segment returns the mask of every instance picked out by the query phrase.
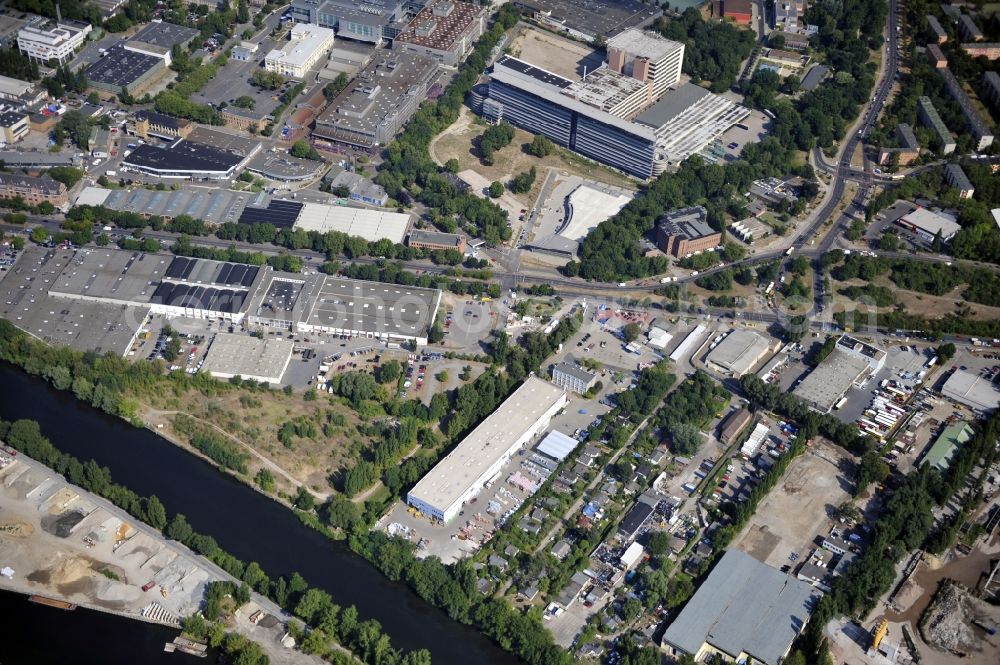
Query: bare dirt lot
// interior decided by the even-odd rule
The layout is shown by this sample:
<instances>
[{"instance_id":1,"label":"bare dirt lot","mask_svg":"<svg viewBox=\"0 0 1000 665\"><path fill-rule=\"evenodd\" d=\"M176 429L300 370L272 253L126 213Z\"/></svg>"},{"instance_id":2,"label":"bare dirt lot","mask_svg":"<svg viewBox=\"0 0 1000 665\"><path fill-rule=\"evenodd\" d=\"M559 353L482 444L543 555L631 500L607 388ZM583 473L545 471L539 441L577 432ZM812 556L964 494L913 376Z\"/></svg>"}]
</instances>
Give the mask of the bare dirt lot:
<instances>
[{"instance_id":1,"label":"bare dirt lot","mask_svg":"<svg viewBox=\"0 0 1000 665\"><path fill-rule=\"evenodd\" d=\"M825 527L830 511L849 499L851 485L846 476L852 462L849 454L825 439L818 439L809 450L791 463L781 482L761 503L749 524L735 541L733 545L762 562L777 568L789 562L789 556L793 551L803 555L819 534L825 535Z\"/></svg>"}]
</instances>

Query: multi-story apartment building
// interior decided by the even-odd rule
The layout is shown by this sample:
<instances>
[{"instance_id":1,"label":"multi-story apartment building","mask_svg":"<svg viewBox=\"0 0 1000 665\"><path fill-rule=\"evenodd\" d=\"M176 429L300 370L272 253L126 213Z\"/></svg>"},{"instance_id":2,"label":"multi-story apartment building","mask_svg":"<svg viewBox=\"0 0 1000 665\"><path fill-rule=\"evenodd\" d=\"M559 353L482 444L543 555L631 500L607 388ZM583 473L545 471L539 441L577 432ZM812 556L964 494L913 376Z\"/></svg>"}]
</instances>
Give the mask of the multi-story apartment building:
<instances>
[{"instance_id":1,"label":"multi-story apartment building","mask_svg":"<svg viewBox=\"0 0 1000 665\"><path fill-rule=\"evenodd\" d=\"M72 58L76 50L81 47L93 27L89 24L77 21L61 20L48 27L42 27L30 25L23 28L18 32L18 48L25 56L42 63L46 63L53 59L63 65Z\"/></svg>"},{"instance_id":2,"label":"multi-story apartment building","mask_svg":"<svg viewBox=\"0 0 1000 665\"><path fill-rule=\"evenodd\" d=\"M945 168L945 178L947 183L959 190L959 197L962 199L971 199L976 190L960 165L956 164L948 164Z\"/></svg>"},{"instance_id":3,"label":"multi-story apartment building","mask_svg":"<svg viewBox=\"0 0 1000 665\"><path fill-rule=\"evenodd\" d=\"M58 207L65 205L68 201L68 190L64 184L48 177L34 177L17 174L0 173L0 198L20 198L30 205L37 205L43 202L47 202Z\"/></svg>"},{"instance_id":4,"label":"multi-story apartment building","mask_svg":"<svg viewBox=\"0 0 1000 665\"><path fill-rule=\"evenodd\" d=\"M1000 75L995 71L985 71L982 81L982 85L986 98L993 104L995 108L1000 109Z\"/></svg>"},{"instance_id":5,"label":"multi-story apartment building","mask_svg":"<svg viewBox=\"0 0 1000 665\"><path fill-rule=\"evenodd\" d=\"M961 46L962 50L972 58L985 57L990 61L1000 59L1000 42L981 42L979 43L963 43Z\"/></svg>"},{"instance_id":6,"label":"multi-story apartment building","mask_svg":"<svg viewBox=\"0 0 1000 665\"><path fill-rule=\"evenodd\" d=\"M968 125L969 129L975 140L975 150L980 151L991 145L994 140L994 135L990 126L983 118L961 84L948 68L938 70L944 81L946 89L950 95L959 105Z\"/></svg>"},{"instance_id":7,"label":"multi-story apartment building","mask_svg":"<svg viewBox=\"0 0 1000 665\"><path fill-rule=\"evenodd\" d=\"M930 97L925 96L918 98L918 115L923 125L932 129L935 133L940 144L940 148L941 154L946 155L951 154L956 148L956 142L934 106Z\"/></svg>"}]
</instances>

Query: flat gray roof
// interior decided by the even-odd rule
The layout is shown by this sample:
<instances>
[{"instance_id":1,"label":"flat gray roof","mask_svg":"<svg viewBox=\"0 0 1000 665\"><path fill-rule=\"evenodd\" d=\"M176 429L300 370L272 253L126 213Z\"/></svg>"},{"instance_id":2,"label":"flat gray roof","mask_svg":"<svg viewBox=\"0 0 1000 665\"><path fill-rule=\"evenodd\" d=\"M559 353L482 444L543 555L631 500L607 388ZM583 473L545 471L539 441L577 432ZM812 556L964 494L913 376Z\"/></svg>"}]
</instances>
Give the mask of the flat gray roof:
<instances>
[{"instance_id":1,"label":"flat gray roof","mask_svg":"<svg viewBox=\"0 0 1000 665\"><path fill-rule=\"evenodd\" d=\"M829 71L829 68L823 65L817 64L810 68L804 77L803 77L799 87L803 90L810 91L816 88Z\"/></svg>"},{"instance_id":2,"label":"flat gray roof","mask_svg":"<svg viewBox=\"0 0 1000 665\"><path fill-rule=\"evenodd\" d=\"M697 85L689 83L685 83L672 90L667 91L658 101L646 110L636 116L635 121L656 128L661 127L688 109L707 96L711 95L711 92Z\"/></svg>"},{"instance_id":3,"label":"flat gray roof","mask_svg":"<svg viewBox=\"0 0 1000 665\"><path fill-rule=\"evenodd\" d=\"M417 483L409 493L413 497L444 512L461 498L477 479L498 460L508 453L513 445L551 408L565 395L564 390L535 376L529 376L524 383Z\"/></svg>"},{"instance_id":4,"label":"flat gray roof","mask_svg":"<svg viewBox=\"0 0 1000 665\"><path fill-rule=\"evenodd\" d=\"M770 341L750 330L742 329L735 329L726 336L708 355L706 360L738 375L746 374L770 349Z\"/></svg>"},{"instance_id":5,"label":"flat gray roof","mask_svg":"<svg viewBox=\"0 0 1000 665\"><path fill-rule=\"evenodd\" d=\"M252 154L262 146L259 140L220 130L199 126L190 132L186 138L188 142L206 145L235 154L245 156Z\"/></svg>"},{"instance_id":6,"label":"flat gray roof","mask_svg":"<svg viewBox=\"0 0 1000 665\"><path fill-rule=\"evenodd\" d=\"M416 229L410 232L408 239L411 244L414 242L435 244L442 245L452 245L457 248L461 242L462 236L458 234L429 231Z\"/></svg>"},{"instance_id":7,"label":"flat gray roof","mask_svg":"<svg viewBox=\"0 0 1000 665\"><path fill-rule=\"evenodd\" d=\"M327 276L317 292L301 323L320 328L361 331L376 334L410 337L425 337L433 321L441 295L439 290Z\"/></svg>"},{"instance_id":8,"label":"flat gray roof","mask_svg":"<svg viewBox=\"0 0 1000 665\"><path fill-rule=\"evenodd\" d=\"M664 632L663 642L695 655L706 642L735 658L744 652L767 665L777 665L808 621L813 606L821 593L809 585L760 562L740 550L728 550L679 615Z\"/></svg>"},{"instance_id":9,"label":"flat gray roof","mask_svg":"<svg viewBox=\"0 0 1000 665\"><path fill-rule=\"evenodd\" d=\"M279 383L291 359L294 343L288 340L276 339L262 339L244 334L220 333L216 334L208 350L203 369L219 378L230 378L237 375L242 377L275 384Z\"/></svg>"},{"instance_id":10,"label":"flat gray roof","mask_svg":"<svg viewBox=\"0 0 1000 665\"><path fill-rule=\"evenodd\" d=\"M0 316L31 335L54 346L67 346L80 351L112 352L118 355L125 355L138 329L149 313L149 306L127 306L66 298L49 295L48 290L62 270L73 260L73 250L48 250L42 247L29 246L22 253L14 267L5 272L0 280Z\"/></svg>"},{"instance_id":11,"label":"flat gray roof","mask_svg":"<svg viewBox=\"0 0 1000 665\"><path fill-rule=\"evenodd\" d=\"M145 26L131 38L129 42L139 42L164 47L169 50L176 44L184 44L192 40L200 32L195 29L160 21L154 21Z\"/></svg>"},{"instance_id":12,"label":"flat gray roof","mask_svg":"<svg viewBox=\"0 0 1000 665\"><path fill-rule=\"evenodd\" d=\"M584 382L589 382L596 378L596 375L584 369L575 363L565 361L560 363L553 368L553 374L557 372L568 375Z\"/></svg>"},{"instance_id":13,"label":"flat gray roof","mask_svg":"<svg viewBox=\"0 0 1000 665\"><path fill-rule=\"evenodd\" d=\"M120 303L148 303L173 259L168 255L104 248L88 248L77 250L60 275L53 283L50 290L53 295L81 298L98 298Z\"/></svg>"},{"instance_id":14,"label":"flat gray roof","mask_svg":"<svg viewBox=\"0 0 1000 665\"><path fill-rule=\"evenodd\" d=\"M326 166L325 162L298 158L282 153L274 153L262 151L253 158L246 166L247 170L258 173L269 179L288 181L304 180L316 177L320 169Z\"/></svg>"},{"instance_id":15,"label":"flat gray roof","mask_svg":"<svg viewBox=\"0 0 1000 665\"><path fill-rule=\"evenodd\" d=\"M980 412L991 412L1000 406L1000 390L990 381L964 370L958 369L948 378L942 388L942 394L951 399L967 405Z\"/></svg>"},{"instance_id":16,"label":"flat gray roof","mask_svg":"<svg viewBox=\"0 0 1000 665\"><path fill-rule=\"evenodd\" d=\"M219 224L238 221L243 210L246 206L260 197L252 193L235 192L221 189L197 188L192 187L173 191L154 191L141 188L111 190L102 205L114 210L173 218L185 214L212 224ZM89 187L83 191L87 194L99 188Z\"/></svg>"},{"instance_id":17,"label":"flat gray roof","mask_svg":"<svg viewBox=\"0 0 1000 665\"><path fill-rule=\"evenodd\" d=\"M792 393L818 409L829 411L859 377L869 369L869 364L866 358L843 350L836 347L831 354L816 368L806 376Z\"/></svg>"}]
</instances>

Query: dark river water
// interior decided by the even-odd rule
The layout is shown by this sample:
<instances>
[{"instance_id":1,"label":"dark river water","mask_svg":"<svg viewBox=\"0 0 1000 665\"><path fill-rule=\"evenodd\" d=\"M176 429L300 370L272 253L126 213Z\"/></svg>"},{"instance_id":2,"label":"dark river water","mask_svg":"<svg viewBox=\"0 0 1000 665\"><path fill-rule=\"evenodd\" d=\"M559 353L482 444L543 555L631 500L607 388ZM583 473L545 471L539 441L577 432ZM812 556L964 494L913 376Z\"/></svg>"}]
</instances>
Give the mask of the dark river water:
<instances>
[{"instance_id":1,"label":"dark river water","mask_svg":"<svg viewBox=\"0 0 1000 665\"><path fill-rule=\"evenodd\" d=\"M197 531L213 536L222 548L245 561L257 561L271 577L299 572L311 585L326 590L338 605L356 605L361 618L379 620L397 648L430 650L435 665L460 664L512 665L521 662L472 629L454 622L442 612L424 602L403 584L390 582L369 563L343 546L302 525L290 510L247 487L148 430L139 429L90 407L5 363L0 363L0 418L11 421L22 417L39 421L42 431L59 448L83 460L91 458L110 469L114 479L142 495L156 494L171 512L182 512ZM5 639L29 628L28 613L2 611ZM88 649L93 660L75 660L71 662L101 662L111 645L103 640L90 640L75 645L76 649ZM149 633L149 639L163 644L159 629L135 622L126 632ZM68 625L92 613L68 612L62 619ZM11 662L3 656L7 645L0 641L0 665ZM120 624L130 622L110 617Z\"/></svg>"},{"instance_id":2,"label":"dark river water","mask_svg":"<svg viewBox=\"0 0 1000 665\"><path fill-rule=\"evenodd\" d=\"M154 665L191 665L209 663L211 659L204 660L178 653L168 654L163 651L164 644L172 640L180 632L166 627L144 623L101 612L83 609L68 611L32 604L25 595L0 590L0 617L12 630L5 630L0 648L0 665L134 665L138 663Z\"/></svg>"}]
</instances>

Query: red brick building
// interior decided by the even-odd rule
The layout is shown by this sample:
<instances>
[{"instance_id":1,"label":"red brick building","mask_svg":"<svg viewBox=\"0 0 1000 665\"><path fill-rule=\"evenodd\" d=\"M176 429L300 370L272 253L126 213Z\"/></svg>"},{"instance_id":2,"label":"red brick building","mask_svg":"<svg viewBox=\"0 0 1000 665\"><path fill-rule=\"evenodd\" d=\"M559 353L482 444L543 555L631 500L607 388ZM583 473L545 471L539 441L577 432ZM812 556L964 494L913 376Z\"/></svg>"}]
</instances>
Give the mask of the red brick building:
<instances>
[{"instance_id":1,"label":"red brick building","mask_svg":"<svg viewBox=\"0 0 1000 665\"><path fill-rule=\"evenodd\" d=\"M680 258L692 253L713 249L721 244L721 232L715 230L707 223L707 210L700 205L664 213L657 221L657 244L662 251L675 257Z\"/></svg>"},{"instance_id":2,"label":"red brick building","mask_svg":"<svg viewBox=\"0 0 1000 665\"><path fill-rule=\"evenodd\" d=\"M728 19L739 25L749 25L752 21L752 4L751 0L715 0L714 4L714 14L718 17Z\"/></svg>"}]
</instances>

